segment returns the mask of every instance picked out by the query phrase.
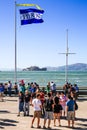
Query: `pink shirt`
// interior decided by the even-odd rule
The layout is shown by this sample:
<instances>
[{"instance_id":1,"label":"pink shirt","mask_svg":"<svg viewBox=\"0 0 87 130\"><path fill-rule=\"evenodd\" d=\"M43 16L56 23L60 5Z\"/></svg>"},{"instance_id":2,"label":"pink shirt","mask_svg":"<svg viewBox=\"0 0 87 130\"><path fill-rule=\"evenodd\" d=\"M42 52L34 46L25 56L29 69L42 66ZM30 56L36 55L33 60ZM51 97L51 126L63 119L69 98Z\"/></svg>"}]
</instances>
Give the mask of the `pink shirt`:
<instances>
[{"instance_id":1,"label":"pink shirt","mask_svg":"<svg viewBox=\"0 0 87 130\"><path fill-rule=\"evenodd\" d=\"M66 106L66 101L68 100L66 96L64 95L65 96L60 96L60 103L62 106Z\"/></svg>"}]
</instances>

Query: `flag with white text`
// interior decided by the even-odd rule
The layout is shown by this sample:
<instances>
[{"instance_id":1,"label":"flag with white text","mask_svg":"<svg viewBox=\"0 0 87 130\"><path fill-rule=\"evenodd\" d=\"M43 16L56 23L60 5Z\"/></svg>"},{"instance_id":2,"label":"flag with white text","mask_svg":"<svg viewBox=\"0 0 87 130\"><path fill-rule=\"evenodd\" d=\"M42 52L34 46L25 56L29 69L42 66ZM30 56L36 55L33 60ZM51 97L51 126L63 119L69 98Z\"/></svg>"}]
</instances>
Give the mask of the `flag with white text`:
<instances>
[{"instance_id":1,"label":"flag with white text","mask_svg":"<svg viewBox=\"0 0 87 130\"><path fill-rule=\"evenodd\" d=\"M42 18L42 16L44 12L44 10L37 9L31 8L27 9L20 9L20 15L21 21L21 25L23 25L35 23L43 23L44 22Z\"/></svg>"}]
</instances>

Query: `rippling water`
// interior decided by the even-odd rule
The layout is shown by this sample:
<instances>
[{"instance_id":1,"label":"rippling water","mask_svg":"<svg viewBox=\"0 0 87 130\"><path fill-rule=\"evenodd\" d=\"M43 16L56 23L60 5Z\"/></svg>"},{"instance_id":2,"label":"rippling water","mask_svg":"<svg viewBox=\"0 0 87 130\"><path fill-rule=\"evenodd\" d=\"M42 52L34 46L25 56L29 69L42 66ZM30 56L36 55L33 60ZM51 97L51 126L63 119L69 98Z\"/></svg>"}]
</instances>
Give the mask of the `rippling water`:
<instances>
[{"instance_id":1,"label":"rippling water","mask_svg":"<svg viewBox=\"0 0 87 130\"><path fill-rule=\"evenodd\" d=\"M25 83L32 82L36 82L41 86L46 86L49 81L53 81L55 82L57 86L63 86L65 83L65 72L55 71L18 71L17 74L17 81L21 80L19 79L24 79ZM87 87L87 71L81 72L83 71L71 71L73 72L68 72L68 82L73 83L71 84L77 83L79 87ZM3 71L1 72L0 73L0 82L8 82L6 81L11 80L13 84L15 82L14 75L14 71Z\"/></svg>"}]
</instances>

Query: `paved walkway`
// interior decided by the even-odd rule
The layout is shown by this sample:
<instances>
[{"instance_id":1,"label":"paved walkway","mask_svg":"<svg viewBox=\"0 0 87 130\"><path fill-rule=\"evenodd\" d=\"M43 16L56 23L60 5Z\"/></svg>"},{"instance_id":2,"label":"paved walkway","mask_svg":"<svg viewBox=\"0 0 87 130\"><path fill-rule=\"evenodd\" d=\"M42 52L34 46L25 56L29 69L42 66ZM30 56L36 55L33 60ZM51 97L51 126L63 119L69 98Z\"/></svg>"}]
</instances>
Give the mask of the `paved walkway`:
<instances>
[{"instance_id":1,"label":"paved walkway","mask_svg":"<svg viewBox=\"0 0 87 130\"><path fill-rule=\"evenodd\" d=\"M5 100L4 102L0 102L0 130L4 129L5 130L30 130L35 129L39 130L36 127L36 121L34 124L35 128L30 128L31 122L33 111L32 105L30 108L30 115L32 116L28 117L23 117L22 113L20 117L17 117L18 107L18 97L5 97L4 100ZM87 100L80 100L79 102L78 100L79 109L76 113L76 118L77 116L75 123L75 128L73 129L80 130L87 130ZM70 130L70 129L72 130L72 128L67 128L67 120L63 119L61 120L61 124L62 126L60 127L56 126L55 128L53 125L53 120L51 126L53 130ZM41 120L41 127L43 127L43 117ZM57 122L56 123L57 125Z\"/></svg>"}]
</instances>

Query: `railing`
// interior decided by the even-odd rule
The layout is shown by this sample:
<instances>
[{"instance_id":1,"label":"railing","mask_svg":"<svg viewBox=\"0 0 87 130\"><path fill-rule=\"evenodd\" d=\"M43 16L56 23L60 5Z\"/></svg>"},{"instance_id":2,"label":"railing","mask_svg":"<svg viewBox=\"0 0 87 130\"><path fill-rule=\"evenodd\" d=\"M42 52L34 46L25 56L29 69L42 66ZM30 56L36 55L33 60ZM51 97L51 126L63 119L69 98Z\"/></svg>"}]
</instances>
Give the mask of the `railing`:
<instances>
[{"instance_id":1,"label":"railing","mask_svg":"<svg viewBox=\"0 0 87 130\"><path fill-rule=\"evenodd\" d=\"M87 87L79 87L79 95L85 95L83 96L87 95ZM61 87L57 87L57 92L59 92L63 91L63 88Z\"/></svg>"},{"instance_id":2,"label":"railing","mask_svg":"<svg viewBox=\"0 0 87 130\"><path fill-rule=\"evenodd\" d=\"M87 87L80 87L79 90L79 97L81 95L86 96L87 94ZM55 91L59 92L63 91L63 88L61 87L57 87L57 90ZM14 94L15 94L15 92L14 88L12 88L11 93ZM8 90L7 93L8 95ZM42 87L41 86L41 88L42 88ZM44 86L44 88L45 88L45 87Z\"/></svg>"}]
</instances>

